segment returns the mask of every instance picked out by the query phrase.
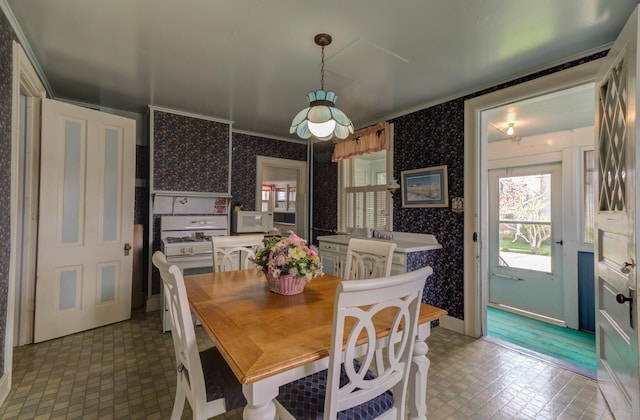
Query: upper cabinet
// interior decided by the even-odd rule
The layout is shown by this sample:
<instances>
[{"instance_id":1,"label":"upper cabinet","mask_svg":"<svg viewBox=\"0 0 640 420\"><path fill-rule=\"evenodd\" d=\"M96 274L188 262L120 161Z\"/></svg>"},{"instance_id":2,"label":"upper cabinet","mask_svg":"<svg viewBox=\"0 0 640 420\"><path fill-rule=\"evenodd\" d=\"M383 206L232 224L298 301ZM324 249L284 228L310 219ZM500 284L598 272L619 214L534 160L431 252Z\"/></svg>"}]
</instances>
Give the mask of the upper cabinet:
<instances>
[{"instance_id":1,"label":"upper cabinet","mask_svg":"<svg viewBox=\"0 0 640 420\"><path fill-rule=\"evenodd\" d=\"M150 106L151 172L151 193L191 193L221 196L230 196L231 123L232 122Z\"/></svg>"}]
</instances>

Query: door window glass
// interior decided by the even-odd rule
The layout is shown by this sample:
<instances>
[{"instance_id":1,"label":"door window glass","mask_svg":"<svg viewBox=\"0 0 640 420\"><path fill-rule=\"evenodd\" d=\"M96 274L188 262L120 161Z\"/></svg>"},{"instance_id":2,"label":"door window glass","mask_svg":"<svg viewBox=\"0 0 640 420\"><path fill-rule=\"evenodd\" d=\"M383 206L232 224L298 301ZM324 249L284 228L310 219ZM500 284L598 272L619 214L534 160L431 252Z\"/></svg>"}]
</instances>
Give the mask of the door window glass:
<instances>
[{"instance_id":1,"label":"door window glass","mask_svg":"<svg viewBox=\"0 0 640 420\"><path fill-rule=\"evenodd\" d=\"M499 221L498 225L499 249L498 265L503 267L518 268L546 272L551 272L551 173L526 176L507 176L498 178Z\"/></svg>"}]
</instances>

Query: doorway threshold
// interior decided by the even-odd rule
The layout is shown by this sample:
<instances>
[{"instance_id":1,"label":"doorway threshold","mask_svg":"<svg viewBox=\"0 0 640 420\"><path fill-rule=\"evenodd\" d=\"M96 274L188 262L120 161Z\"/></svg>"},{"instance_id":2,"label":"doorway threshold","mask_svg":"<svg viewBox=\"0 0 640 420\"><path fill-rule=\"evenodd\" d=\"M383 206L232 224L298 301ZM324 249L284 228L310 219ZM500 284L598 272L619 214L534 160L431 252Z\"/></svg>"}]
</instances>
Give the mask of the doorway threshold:
<instances>
[{"instance_id":1,"label":"doorway threshold","mask_svg":"<svg viewBox=\"0 0 640 420\"><path fill-rule=\"evenodd\" d=\"M540 353L495 337L489 336L483 336L482 339L484 340L518 352L537 359L555 366L572 372L593 380L596 380L596 371L578 366L569 362Z\"/></svg>"}]
</instances>

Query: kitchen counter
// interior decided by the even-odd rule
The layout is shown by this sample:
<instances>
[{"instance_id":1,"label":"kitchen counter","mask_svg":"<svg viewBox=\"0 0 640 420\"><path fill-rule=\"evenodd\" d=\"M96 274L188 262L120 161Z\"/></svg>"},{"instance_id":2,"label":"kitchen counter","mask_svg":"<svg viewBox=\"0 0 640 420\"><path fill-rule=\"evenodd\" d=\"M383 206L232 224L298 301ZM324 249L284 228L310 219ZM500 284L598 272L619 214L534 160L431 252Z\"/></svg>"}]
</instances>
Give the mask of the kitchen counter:
<instances>
[{"instance_id":1,"label":"kitchen counter","mask_svg":"<svg viewBox=\"0 0 640 420\"><path fill-rule=\"evenodd\" d=\"M348 245L350 238L370 239L377 241L396 243L397 246L394 252L401 253L408 253L432 250L441 249L442 245L438 242L434 235L428 234L423 234L399 232L385 232L384 235L392 235L393 239L386 239L370 238L345 234L318 236L317 241L329 242L341 245Z\"/></svg>"}]
</instances>

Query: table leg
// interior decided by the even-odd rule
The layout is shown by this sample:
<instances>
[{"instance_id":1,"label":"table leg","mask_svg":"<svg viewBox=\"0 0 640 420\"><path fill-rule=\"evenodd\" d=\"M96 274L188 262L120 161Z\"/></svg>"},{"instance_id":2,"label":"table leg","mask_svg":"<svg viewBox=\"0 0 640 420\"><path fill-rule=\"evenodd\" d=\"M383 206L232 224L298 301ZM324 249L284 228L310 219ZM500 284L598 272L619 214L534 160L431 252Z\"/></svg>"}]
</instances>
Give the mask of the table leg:
<instances>
[{"instance_id":1,"label":"table leg","mask_svg":"<svg viewBox=\"0 0 640 420\"><path fill-rule=\"evenodd\" d=\"M276 411L273 399L278 395L278 386L258 382L251 384L243 384L242 387L247 403L243 411L243 419L248 420L273 420L276 416Z\"/></svg>"},{"instance_id":2,"label":"table leg","mask_svg":"<svg viewBox=\"0 0 640 420\"><path fill-rule=\"evenodd\" d=\"M430 334L430 325L425 329L420 327L414 346L409 380L408 419L426 420L426 408L427 376L430 362L426 355L428 351L428 346L425 340Z\"/></svg>"}]
</instances>

